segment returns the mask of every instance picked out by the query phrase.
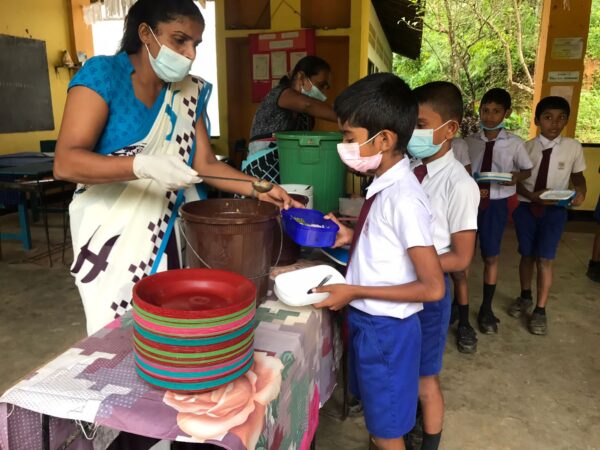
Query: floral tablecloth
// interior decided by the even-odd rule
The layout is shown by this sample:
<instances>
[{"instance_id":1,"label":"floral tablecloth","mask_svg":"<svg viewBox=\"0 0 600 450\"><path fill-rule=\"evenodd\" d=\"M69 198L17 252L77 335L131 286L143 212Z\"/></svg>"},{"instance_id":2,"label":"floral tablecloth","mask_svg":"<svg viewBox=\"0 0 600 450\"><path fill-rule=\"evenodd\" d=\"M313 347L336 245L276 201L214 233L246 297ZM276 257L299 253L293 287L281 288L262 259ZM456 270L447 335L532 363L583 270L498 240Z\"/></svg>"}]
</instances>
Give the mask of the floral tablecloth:
<instances>
[{"instance_id":1,"label":"floral tablecloth","mask_svg":"<svg viewBox=\"0 0 600 450\"><path fill-rule=\"evenodd\" d=\"M255 335L255 362L248 373L225 387L204 394L182 395L155 389L139 379L134 370L130 313L116 320L94 335L85 339L8 390L0 399L0 446L5 450L30 450L42 448L42 413L50 417L50 448L56 448L79 426L86 422L94 425L86 430L87 437L79 437L79 445L70 448L105 448L119 430L170 441L205 442L233 450L247 450L308 449L317 427L319 407L329 398L335 385L334 332L329 312L310 308L292 308L270 298L257 309L258 324Z\"/></svg>"}]
</instances>

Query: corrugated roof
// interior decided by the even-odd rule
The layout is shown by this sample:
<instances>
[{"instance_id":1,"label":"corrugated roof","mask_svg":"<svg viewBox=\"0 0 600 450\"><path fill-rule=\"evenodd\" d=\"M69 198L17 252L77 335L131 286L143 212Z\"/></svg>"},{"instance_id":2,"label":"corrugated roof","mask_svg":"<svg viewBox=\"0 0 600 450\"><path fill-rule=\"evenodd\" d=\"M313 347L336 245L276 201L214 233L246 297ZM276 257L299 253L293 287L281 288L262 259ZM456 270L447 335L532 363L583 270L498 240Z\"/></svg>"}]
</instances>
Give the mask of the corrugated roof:
<instances>
[{"instance_id":1,"label":"corrugated roof","mask_svg":"<svg viewBox=\"0 0 600 450\"><path fill-rule=\"evenodd\" d=\"M410 58L415 59L419 56L421 47L422 33L422 19L419 15L418 12L425 0L417 0L416 2L409 0L371 0L388 41L393 52L397 53ZM413 26L408 26L404 20L408 21L412 24L417 23Z\"/></svg>"}]
</instances>

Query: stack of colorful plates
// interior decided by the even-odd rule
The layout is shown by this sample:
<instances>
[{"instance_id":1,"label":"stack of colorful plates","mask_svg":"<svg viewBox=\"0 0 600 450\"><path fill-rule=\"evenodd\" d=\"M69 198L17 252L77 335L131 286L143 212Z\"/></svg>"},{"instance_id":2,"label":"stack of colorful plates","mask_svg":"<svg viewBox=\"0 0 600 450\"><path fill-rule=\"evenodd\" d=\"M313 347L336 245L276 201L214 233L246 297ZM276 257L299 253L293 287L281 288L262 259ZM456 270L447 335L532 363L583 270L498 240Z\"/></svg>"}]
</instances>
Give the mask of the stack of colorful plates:
<instances>
[{"instance_id":1,"label":"stack of colorful plates","mask_svg":"<svg viewBox=\"0 0 600 450\"><path fill-rule=\"evenodd\" d=\"M202 269L183 269L163 272L142 279L133 289L133 311L134 323L133 334L136 371L141 378L155 387L180 392L201 392L215 389L234 380L244 374L253 363L253 343L255 324L255 310L256 288L252 282L239 274L220 270Z\"/></svg>"}]
</instances>

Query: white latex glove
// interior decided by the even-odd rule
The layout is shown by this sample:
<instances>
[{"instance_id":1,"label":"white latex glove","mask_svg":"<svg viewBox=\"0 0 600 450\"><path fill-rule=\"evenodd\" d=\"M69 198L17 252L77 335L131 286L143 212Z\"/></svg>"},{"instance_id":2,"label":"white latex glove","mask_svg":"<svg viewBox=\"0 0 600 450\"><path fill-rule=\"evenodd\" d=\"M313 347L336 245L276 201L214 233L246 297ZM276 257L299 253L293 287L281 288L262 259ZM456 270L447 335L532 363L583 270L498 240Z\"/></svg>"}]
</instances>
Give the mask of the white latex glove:
<instances>
[{"instance_id":1,"label":"white latex glove","mask_svg":"<svg viewBox=\"0 0 600 450\"><path fill-rule=\"evenodd\" d=\"M181 158L173 155L149 155L139 154L134 157L133 166L133 172L138 179L151 179L157 182L162 187L170 191L178 190L202 182L197 172L183 162Z\"/></svg>"}]
</instances>

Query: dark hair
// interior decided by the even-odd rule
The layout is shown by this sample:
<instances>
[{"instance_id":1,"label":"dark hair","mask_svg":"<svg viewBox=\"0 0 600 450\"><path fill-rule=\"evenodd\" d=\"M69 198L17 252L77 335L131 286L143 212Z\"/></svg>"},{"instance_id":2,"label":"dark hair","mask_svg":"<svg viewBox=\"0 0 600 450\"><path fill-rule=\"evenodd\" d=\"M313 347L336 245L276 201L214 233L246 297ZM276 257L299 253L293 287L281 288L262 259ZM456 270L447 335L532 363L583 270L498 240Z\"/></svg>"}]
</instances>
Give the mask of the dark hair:
<instances>
[{"instance_id":1,"label":"dark hair","mask_svg":"<svg viewBox=\"0 0 600 450\"><path fill-rule=\"evenodd\" d=\"M142 23L146 23L155 31L159 22L170 22L181 16L188 17L204 25L204 19L200 11L193 0L138 0L129 10L124 23L124 31L119 52L125 51L128 54L136 53L142 45L138 32L139 27Z\"/></svg>"},{"instance_id":2,"label":"dark hair","mask_svg":"<svg viewBox=\"0 0 600 450\"><path fill-rule=\"evenodd\" d=\"M535 118L539 120L542 114L547 110L552 109L556 109L564 111L567 115L567 117L570 116L570 106L567 100L562 97L558 96L549 96L540 100L536 107L535 112Z\"/></svg>"},{"instance_id":3,"label":"dark hair","mask_svg":"<svg viewBox=\"0 0 600 450\"><path fill-rule=\"evenodd\" d=\"M397 134L397 142L396 149L404 152L416 126L418 111L418 104L414 93L402 79L390 73L375 73L359 80L351 85L338 96L334 103L334 110L342 124L347 123L351 126L365 128L367 129L369 138L385 128Z\"/></svg>"},{"instance_id":4,"label":"dark hair","mask_svg":"<svg viewBox=\"0 0 600 450\"><path fill-rule=\"evenodd\" d=\"M455 120L460 124L463 117L463 102L462 95L458 87L452 83L444 81L434 81L418 87L413 91L419 104L428 104L444 121Z\"/></svg>"},{"instance_id":5,"label":"dark hair","mask_svg":"<svg viewBox=\"0 0 600 450\"><path fill-rule=\"evenodd\" d=\"M281 85L290 85L291 83L299 72L303 72L309 78L320 73L322 71L331 71L330 65L323 59L313 55L309 55L302 58L297 62L290 76L286 76L282 77L279 83Z\"/></svg>"},{"instance_id":6,"label":"dark hair","mask_svg":"<svg viewBox=\"0 0 600 450\"><path fill-rule=\"evenodd\" d=\"M485 93L481 101L482 105L486 103L496 103L503 106L505 110L510 109L512 104L510 94L506 90L499 88L493 88Z\"/></svg>"}]
</instances>

